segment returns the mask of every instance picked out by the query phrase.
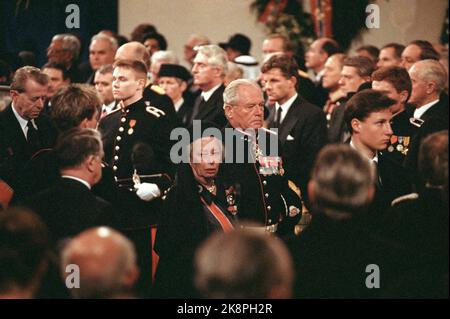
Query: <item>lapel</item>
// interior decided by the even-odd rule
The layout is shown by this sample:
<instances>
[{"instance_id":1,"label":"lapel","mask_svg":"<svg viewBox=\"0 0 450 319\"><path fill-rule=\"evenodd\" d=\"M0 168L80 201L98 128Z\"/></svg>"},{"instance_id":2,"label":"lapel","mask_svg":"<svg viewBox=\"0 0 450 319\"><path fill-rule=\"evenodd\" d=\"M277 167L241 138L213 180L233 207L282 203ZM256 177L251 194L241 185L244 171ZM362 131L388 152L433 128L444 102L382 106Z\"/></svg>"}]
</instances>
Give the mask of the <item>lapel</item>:
<instances>
[{"instance_id":1,"label":"lapel","mask_svg":"<svg viewBox=\"0 0 450 319\"><path fill-rule=\"evenodd\" d=\"M4 122L3 124L6 129L5 131L8 134L10 142L11 145L16 146L23 145L25 148L27 145L27 141L18 121L14 114L12 109L12 105L11 104L5 109L4 114Z\"/></svg>"},{"instance_id":2,"label":"lapel","mask_svg":"<svg viewBox=\"0 0 450 319\"><path fill-rule=\"evenodd\" d=\"M444 115L446 106L444 104L442 100L439 100L439 101L424 113L421 118L422 119L425 121L429 120L430 118L439 116ZM448 110L447 113L448 115Z\"/></svg>"},{"instance_id":3,"label":"lapel","mask_svg":"<svg viewBox=\"0 0 450 319\"><path fill-rule=\"evenodd\" d=\"M287 137L294 126L295 126L299 119L299 113L301 110L300 105L302 102L300 95L294 101L291 106L283 121L278 129L278 133L280 141L281 141L283 145L286 141Z\"/></svg>"},{"instance_id":4,"label":"lapel","mask_svg":"<svg viewBox=\"0 0 450 319\"><path fill-rule=\"evenodd\" d=\"M208 101L199 109L197 115L194 117L198 119L203 119L207 117L210 114L217 111L218 106L217 105L220 100L224 90L224 85L222 84L212 95ZM198 98L198 101L202 100L201 99L201 94Z\"/></svg>"}]
</instances>

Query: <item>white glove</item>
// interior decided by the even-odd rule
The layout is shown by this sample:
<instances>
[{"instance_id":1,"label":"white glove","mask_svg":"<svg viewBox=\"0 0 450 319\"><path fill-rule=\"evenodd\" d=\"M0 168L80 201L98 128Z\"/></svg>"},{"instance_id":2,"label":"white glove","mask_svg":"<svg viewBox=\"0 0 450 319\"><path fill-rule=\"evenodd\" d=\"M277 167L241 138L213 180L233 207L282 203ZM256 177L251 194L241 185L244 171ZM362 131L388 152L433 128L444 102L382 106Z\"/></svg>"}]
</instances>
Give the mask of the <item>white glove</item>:
<instances>
[{"instance_id":1,"label":"white glove","mask_svg":"<svg viewBox=\"0 0 450 319\"><path fill-rule=\"evenodd\" d=\"M152 183L141 183L135 185L136 193L137 196L141 199L145 201L150 201L160 196L161 194L159 187L156 184Z\"/></svg>"}]
</instances>

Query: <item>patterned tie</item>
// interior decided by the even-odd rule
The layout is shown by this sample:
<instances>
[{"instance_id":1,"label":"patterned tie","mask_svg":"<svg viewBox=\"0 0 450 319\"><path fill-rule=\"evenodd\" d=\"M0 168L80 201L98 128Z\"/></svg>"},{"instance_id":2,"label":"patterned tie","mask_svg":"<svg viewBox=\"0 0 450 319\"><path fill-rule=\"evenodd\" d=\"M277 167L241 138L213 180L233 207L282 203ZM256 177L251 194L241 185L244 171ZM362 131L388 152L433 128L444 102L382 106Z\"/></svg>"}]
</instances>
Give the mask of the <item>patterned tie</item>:
<instances>
[{"instance_id":1,"label":"patterned tie","mask_svg":"<svg viewBox=\"0 0 450 319\"><path fill-rule=\"evenodd\" d=\"M39 150L41 147L38 133L32 122L32 120L29 120L27 124L28 129L27 132L27 141L33 153Z\"/></svg>"}]
</instances>

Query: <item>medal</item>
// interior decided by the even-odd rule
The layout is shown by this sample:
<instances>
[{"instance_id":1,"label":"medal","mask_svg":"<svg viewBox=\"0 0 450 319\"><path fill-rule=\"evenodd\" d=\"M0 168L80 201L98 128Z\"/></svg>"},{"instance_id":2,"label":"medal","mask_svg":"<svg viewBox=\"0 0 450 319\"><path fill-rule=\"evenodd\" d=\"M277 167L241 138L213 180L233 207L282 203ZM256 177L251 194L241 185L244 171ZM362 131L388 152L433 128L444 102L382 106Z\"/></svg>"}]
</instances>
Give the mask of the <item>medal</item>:
<instances>
[{"instance_id":1,"label":"medal","mask_svg":"<svg viewBox=\"0 0 450 319\"><path fill-rule=\"evenodd\" d=\"M388 152L393 152L394 151L394 147L391 145L387 148Z\"/></svg>"},{"instance_id":2,"label":"medal","mask_svg":"<svg viewBox=\"0 0 450 319\"><path fill-rule=\"evenodd\" d=\"M135 119L131 119L129 123L130 128L133 128L136 124L136 120Z\"/></svg>"},{"instance_id":3,"label":"medal","mask_svg":"<svg viewBox=\"0 0 450 319\"><path fill-rule=\"evenodd\" d=\"M404 148L402 144L398 144L396 148L398 150L396 151L402 152Z\"/></svg>"},{"instance_id":4,"label":"medal","mask_svg":"<svg viewBox=\"0 0 450 319\"><path fill-rule=\"evenodd\" d=\"M390 139L391 144L395 144L397 142L398 138L398 136L394 135L392 135Z\"/></svg>"},{"instance_id":5,"label":"medal","mask_svg":"<svg viewBox=\"0 0 450 319\"><path fill-rule=\"evenodd\" d=\"M128 135L132 135L134 131L133 128L130 128L128 131Z\"/></svg>"},{"instance_id":6,"label":"medal","mask_svg":"<svg viewBox=\"0 0 450 319\"><path fill-rule=\"evenodd\" d=\"M404 143L403 143L406 148L409 144L410 140L410 136L405 136L404 139Z\"/></svg>"}]
</instances>

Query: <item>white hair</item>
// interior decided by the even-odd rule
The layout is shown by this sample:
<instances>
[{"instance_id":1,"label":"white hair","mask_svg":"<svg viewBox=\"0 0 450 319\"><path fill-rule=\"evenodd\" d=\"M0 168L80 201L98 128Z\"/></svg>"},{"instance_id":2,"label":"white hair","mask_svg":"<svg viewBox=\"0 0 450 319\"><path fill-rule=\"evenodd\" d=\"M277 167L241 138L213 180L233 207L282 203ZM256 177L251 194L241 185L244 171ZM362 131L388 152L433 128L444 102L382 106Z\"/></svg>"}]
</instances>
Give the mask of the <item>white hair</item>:
<instances>
[{"instance_id":1,"label":"white hair","mask_svg":"<svg viewBox=\"0 0 450 319\"><path fill-rule=\"evenodd\" d=\"M95 35L91 38L91 45L94 41L99 40L101 40L108 41L110 45L112 51L116 51L118 48L118 44L117 40L113 37L109 36L105 34L100 33Z\"/></svg>"}]
</instances>

